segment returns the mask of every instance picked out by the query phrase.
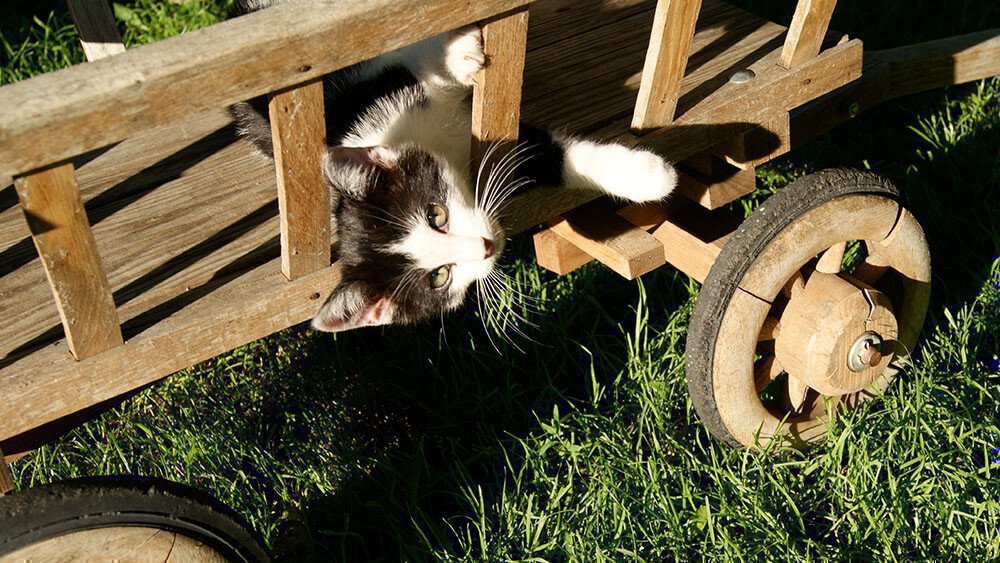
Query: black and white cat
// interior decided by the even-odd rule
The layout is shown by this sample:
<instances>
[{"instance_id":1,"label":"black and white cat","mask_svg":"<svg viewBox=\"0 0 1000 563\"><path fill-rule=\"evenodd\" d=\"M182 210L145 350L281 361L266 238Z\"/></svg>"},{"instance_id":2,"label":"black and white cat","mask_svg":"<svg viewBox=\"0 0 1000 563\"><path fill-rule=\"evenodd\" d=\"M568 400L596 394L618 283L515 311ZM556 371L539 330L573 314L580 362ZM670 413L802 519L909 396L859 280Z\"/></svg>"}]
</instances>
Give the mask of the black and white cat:
<instances>
[{"instance_id":1,"label":"black and white cat","mask_svg":"<svg viewBox=\"0 0 1000 563\"><path fill-rule=\"evenodd\" d=\"M311 324L316 330L335 331L393 323L412 323L460 306L472 284L489 282L506 239L497 218L498 207L514 193L532 183L598 190L637 203L665 198L676 186L677 174L667 162L650 152L573 138L521 125L518 149L499 161L496 167L475 174L469 169L471 137L469 93L476 75L485 64L480 30L470 27L435 37L328 75L324 82L329 150L323 168L334 194L334 221L339 232L342 281L321 307ZM273 153L266 101L258 99L232 107L240 133L269 158ZM265 8L281 0L237 0L234 11L237 15Z\"/></svg>"}]
</instances>

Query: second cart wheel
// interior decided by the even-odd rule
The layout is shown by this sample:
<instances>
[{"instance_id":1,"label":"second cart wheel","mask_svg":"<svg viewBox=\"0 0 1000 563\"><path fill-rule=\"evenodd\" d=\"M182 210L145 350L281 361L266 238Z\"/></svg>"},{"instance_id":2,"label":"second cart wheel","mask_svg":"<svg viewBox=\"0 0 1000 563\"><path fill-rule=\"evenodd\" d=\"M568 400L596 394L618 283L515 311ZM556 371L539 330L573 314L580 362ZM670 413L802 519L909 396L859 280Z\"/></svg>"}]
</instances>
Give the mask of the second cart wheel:
<instances>
[{"instance_id":1,"label":"second cart wheel","mask_svg":"<svg viewBox=\"0 0 1000 563\"><path fill-rule=\"evenodd\" d=\"M830 415L880 394L907 360L922 327L929 301L931 272L928 245L918 221L903 207L898 189L889 182L868 172L835 168L803 177L777 193L752 213L727 242L706 279L694 307L686 347L686 377L696 411L714 436L730 445L765 445L774 437L795 448L809 445L826 435Z\"/></svg>"},{"instance_id":2,"label":"second cart wheel","mask_svg":"<svg viewBox=\"0 0 1000 563\"><path fill-rule=\"evenodd\" d=\"M124 476L78 479L32 488L0 498L0 563L31 561L108 561L265 562L271 560L259 537L231 510L212 497L189 487L161 479Z\"/></svg>"}]
</instances>

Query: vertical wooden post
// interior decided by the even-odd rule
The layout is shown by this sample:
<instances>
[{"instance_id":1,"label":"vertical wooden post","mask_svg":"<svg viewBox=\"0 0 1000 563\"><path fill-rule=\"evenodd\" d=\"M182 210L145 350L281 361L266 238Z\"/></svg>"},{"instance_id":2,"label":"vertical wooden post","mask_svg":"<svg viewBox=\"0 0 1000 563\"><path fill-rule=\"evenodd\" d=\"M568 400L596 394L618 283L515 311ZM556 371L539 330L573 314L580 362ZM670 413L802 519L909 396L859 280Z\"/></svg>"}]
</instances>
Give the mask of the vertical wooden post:
<instances>
[{"instance_id":1,"label":"vertical wooden post","mask_svg":"<svg viewBox=\"0 0 1000 563\"><path fill-rule=\"evenodd\" d=\"M799 0L796 6L795 12L784 43L780 59L781 67L790 68L818 55L836 4L836 0Z\"/></svg>"},{"instance_id":2,"label":"vertical wooden post","mask_svg":"<svg viewBox=\"0 0 1000 563\"><path fill-rule=\"evenodd\" d=\"M69 9L80 37L80 41L88 61L92 61L123 52L125 50L112 13L108 0L66 0Z\"/></svg>"},{"instance_id":3,"label":"vertical wooden post","mask_svg":"<svg viewBox=\"0 0 1000 563\"><path fill-rule=\"evenodd\" d=\"M478 73L473 90L472 127L472 146L471 150L473 169L477 166L491 143L500 142L515 145L518 135L528 17L528 11L525 7L484 23L482 27L484 53L488 62L487 66Z\"/></svg>"},{"instance_id":4,"label":"vertical wooden post","mask_svg":"<svg viewBox=\"0 0 1000 563\"><path fill-rule=\"evenodd\" d=\"M80 194L72 163L67 163L40 170L15 179L15 187L35 245L49 281L63 325L70 350L78 360L91 356L123 343L117 313L110 288Z\"/></svg>"},{"instance_id":5,"label":"vertical wooden post","mask_svg":"<svg viewBox=\"0 0 1000 563\"><path fill-rule=\"evenodd\" d=\"M269 110L277 178L280 225L281 264L283 274L291 280L329 266L331 261L331 212L330 189L323 176L322 166L326 142L322 78L272 94L269 103Z\"/></svg>"},{"instance_id":6,"label":"vertical wooden post","mask_svg":"<svg viewBox=\"0 0 1000 563\"><path fill-rule=\"evenodd\" d=\"M641 131L665 126L673 121L699 12L701 7L701 0L658 0L638 94L631 126L633 130Z\"/></svg>"},{"instance_id":7,"label":"vertical wooden post","mask_svg":"<svg viewBox=\"0 0 1000 563\"><path fill-rule=\"evenodd\" d=\"M2 496L14 489L14 483L11 471L5 460L2 450L0 448L0 496Z\"/></svg>"}]
</instances>

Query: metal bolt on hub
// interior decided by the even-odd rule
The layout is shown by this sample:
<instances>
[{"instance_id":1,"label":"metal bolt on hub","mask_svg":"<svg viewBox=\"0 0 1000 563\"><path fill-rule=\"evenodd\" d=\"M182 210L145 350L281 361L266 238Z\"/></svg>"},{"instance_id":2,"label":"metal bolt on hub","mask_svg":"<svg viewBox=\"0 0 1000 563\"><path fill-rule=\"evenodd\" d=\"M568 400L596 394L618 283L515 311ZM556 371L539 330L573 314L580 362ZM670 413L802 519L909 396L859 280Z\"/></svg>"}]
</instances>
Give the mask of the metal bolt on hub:
<instances>
[{"instance_id":1,"label":"metal bolt on hub","mask_svg":"<svg viewBox=\"0 0 1000 563\"><path fill-rule=\"evenodd\" d=\"M852 372L860 372L864 370L877 365L882 360L883 356L881 348L883 343L881 336L877 333L869 331L859 336L857 340L853 343L848 355L848 365Z\"/></svg>"}]
</instances>

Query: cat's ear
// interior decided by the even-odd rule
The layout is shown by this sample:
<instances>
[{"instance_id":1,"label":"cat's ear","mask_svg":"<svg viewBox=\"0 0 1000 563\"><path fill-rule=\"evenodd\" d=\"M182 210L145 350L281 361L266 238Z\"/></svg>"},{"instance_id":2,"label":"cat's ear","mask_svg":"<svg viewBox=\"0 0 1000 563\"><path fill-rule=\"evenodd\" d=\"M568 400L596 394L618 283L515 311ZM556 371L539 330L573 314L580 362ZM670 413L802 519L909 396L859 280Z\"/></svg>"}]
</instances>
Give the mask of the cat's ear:
<instances>
[{"instance_id":1,"label":"cat's ear","mask_svg":"<svg viewBox=\"0 0 1000 563\"><path fill-rule=\"evenodd\" d=\"M333 147L328 150L323 167L325 176L332 187L343 195L359 199L364 198L375 184L377 172L394 170L398 165L398 155L392 150L386 147L376 146L372 147Z\"/></svg>"},{"instance_id":2,"label":"cat's ear","mask_svg":"<svg viewBox=\"0 0 1000 563\"><path fill-rule=\"evenodd\" d=\"M319 331L338 332L364 327L390 324L394 317L395 305L388 296L372 294L360 282L343 282L336 288L314 317L311 324L312 328Z\"/></svg>"}]
</instances>

